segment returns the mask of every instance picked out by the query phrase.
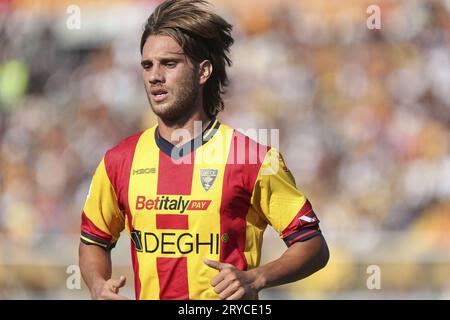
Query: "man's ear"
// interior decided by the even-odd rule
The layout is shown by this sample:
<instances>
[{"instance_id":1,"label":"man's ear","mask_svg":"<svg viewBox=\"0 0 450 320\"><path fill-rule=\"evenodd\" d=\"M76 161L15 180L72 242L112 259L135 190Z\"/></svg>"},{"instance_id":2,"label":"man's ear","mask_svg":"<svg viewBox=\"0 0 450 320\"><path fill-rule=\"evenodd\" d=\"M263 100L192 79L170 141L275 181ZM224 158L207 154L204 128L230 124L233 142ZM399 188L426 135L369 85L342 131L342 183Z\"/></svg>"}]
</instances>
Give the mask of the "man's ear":
<instances>
[{"instance_id":1,"label":"man's ear","mask_svg":"<svg viewBox=\"0 0 450 320\"><path fill-rule=\"evenodd\" d=\"M200 85L204 85L210 77L213 71L213 68L211 62L208 60L203 60L199 65L199 83Z\"/></svg>"}]
</instances>

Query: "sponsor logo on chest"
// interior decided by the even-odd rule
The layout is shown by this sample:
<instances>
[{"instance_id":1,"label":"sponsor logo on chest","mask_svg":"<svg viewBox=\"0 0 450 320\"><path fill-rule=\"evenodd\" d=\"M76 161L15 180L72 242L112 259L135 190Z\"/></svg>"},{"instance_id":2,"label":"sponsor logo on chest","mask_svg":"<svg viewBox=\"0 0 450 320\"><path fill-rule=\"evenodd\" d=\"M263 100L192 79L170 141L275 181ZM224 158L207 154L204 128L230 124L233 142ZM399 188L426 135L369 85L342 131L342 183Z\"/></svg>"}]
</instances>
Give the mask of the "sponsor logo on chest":
<instances>
[{"instance_id":1,"label":"sponsor logo on chest","mask_svg":"<svg viewBox=\"0 0 450 320\"><path fill-rule=\"evenodd\" d=\"M184 199L182 195L177 198L166 196L158 196L155 198L148 198L145 196L137 196L136 201L135 210L160 211L173 211L183 213L187 210L193 210L202 211L207 210L212 200L202 200Z\"/></svg>"}]
</instances>

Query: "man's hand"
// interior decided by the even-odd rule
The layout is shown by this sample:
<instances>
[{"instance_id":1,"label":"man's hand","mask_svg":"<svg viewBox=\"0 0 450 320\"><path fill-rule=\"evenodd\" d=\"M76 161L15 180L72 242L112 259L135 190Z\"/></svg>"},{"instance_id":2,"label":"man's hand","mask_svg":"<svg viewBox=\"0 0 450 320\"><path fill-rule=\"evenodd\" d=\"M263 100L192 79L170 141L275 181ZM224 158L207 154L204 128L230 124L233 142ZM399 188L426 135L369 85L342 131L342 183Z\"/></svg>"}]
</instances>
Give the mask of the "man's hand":
<instances>
[{"instance_id":1,"label":"man's hand","mask_svg":"<svg viewBox=\"0 0 450 320\"><path fill-rule=\"evenodd\" d=\"M93 298L99 300L130 300L126 297L118 294L120 289L125 286L126 280L126 276L121 276L119 280L112 279L106 280L108 281L103 281L95 285L94 290Z\"/></svg>"},{"instance_id":2,"label":"man's hand","mask_svg":"<svg viewBox=\"0 0 450 320\"><path fill-rule=\"evenodd\" d=\"M210 267L220 271L210 282L214 289L221 299L231 300L248 299L256 298L255 297L259 290L258 286L256 285L257 279L256 274L250 271L242 271L230 264L205 259L204 263Z\"/></svg>"}]
</instances>

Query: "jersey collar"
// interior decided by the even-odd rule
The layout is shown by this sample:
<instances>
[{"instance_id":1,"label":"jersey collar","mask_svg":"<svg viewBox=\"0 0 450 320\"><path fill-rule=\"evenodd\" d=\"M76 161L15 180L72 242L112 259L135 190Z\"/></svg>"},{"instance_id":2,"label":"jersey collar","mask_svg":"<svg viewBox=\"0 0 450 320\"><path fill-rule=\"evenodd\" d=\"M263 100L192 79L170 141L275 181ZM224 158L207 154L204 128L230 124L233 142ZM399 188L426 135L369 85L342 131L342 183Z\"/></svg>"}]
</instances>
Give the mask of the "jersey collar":
<instances>
[{"instance_id":1,"label":"jersey collar","mask_svg":"<svg viewBox=\"0 0 450 320\"><path fill-rule=\"evenodd\" d=\"M162 137L159 133L158 127L156 128L155 133L155 139L156 143L160 150L169 156L176 160L178 160L193 152L195 150L209 141L215 134L220 126L220 122L214 117L213 117L207 127L203 130L202 134L198 136L190 141L178 147L174 145L170 142Z\"/></svg>"}]
</instances>

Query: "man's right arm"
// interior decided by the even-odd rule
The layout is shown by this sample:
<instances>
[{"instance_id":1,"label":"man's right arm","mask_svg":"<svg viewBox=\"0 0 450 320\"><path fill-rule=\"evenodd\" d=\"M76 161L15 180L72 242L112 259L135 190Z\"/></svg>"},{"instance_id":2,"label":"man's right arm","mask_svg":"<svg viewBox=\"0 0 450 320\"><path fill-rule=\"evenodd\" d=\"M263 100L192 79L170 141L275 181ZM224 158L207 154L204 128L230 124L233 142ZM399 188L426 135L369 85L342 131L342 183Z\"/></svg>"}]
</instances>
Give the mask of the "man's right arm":
<instances>
[{"instance_id":1,"label":"man's right arm","mask_svg":"<svg viewBox=\"0 0 450 320\"><path fill-rule=\"evenodd\" d=\"M127 299L126 297L119 295L119 289L125 285L126 279L123 275L119 280L111 279L112 268L110 252L105 250L98 246L94 245L87 245L83 243L80 243L79 250L79 263L82 276L90 291L92 299L107 300L123 300Z\"/></svg>"},{"instance_id":2,"label":"man's right arm","mask_svg":"<svg viewBox=\"0 0 450 320\"><path fill-rule=\"evenodd\" d=\"M126 299L118 294L120 288L124 286L126 279L122 276L119 280L111 279L112 269L111 257L110 252L114 247L125 224L125 219L123 214L119 208L119 202L114 188L109 179L104 158L100 163L95 171L81 217L79 256L79 264L83 278L89 289L92 299Z\"/></svg>"}]
</instances>

